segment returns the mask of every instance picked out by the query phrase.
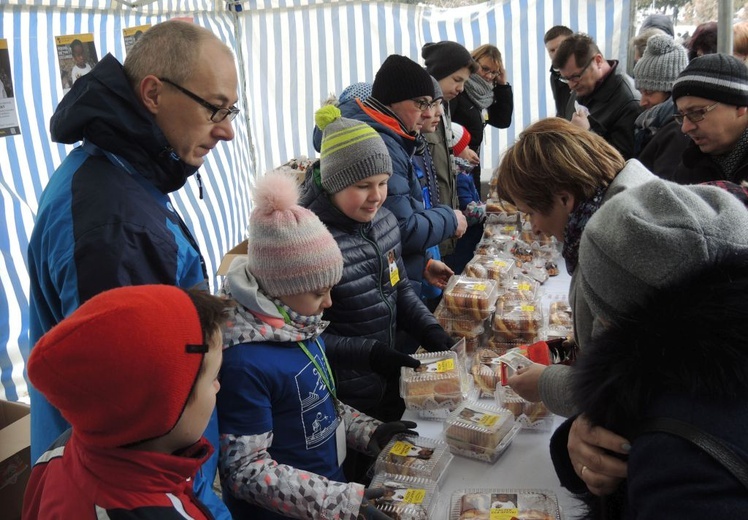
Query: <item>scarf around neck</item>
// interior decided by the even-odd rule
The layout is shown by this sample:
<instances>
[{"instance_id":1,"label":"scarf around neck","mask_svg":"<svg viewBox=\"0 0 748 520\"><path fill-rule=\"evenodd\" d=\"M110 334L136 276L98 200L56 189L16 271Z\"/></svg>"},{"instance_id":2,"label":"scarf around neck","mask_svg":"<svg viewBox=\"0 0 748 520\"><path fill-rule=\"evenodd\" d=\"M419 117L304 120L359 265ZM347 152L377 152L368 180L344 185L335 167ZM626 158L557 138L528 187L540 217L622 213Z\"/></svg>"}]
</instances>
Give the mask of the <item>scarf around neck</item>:
<instances>
[{"instance_id":1,"label":"scarf around neck","mask_svg":"<svg viewBox=\"0 0 748 520\"><path fill-rule=\"evenodd\" d=\"M562 255L566 262L567 270L569 274L573 274L578 262L579 245L583 231L592 215L598 210L602 203L606 188L598 188L592 197L581 201L571 213L564 234L564 241Z\"/></svg>"},{"instance_id":2,"label":"scarf around neck","mask_svg":"<svg viewBox=\"0 0 748 520\"><path fill-rule=\"evenodd\" d=\"M722 155L715 155L711 157L720 167L723 171L727 180L733 182L738 181L734 177L734 173L742 163L745 156L748 151L748 129L746 129L740 137L734 148L726 154Z\"/></svg>"},{"instance_id":3,"label":"scarf around neck","mask_svg":"<svg viewBox=\"0 0 748 520\"><path fill-rule=\"evenodd\" d=\"M465 83L464 89L464 93L473 103L477 107L482 110L488 108L494 101L493 85L485 80L478 74L474 72Z\"/></svg>"}]
</instances>

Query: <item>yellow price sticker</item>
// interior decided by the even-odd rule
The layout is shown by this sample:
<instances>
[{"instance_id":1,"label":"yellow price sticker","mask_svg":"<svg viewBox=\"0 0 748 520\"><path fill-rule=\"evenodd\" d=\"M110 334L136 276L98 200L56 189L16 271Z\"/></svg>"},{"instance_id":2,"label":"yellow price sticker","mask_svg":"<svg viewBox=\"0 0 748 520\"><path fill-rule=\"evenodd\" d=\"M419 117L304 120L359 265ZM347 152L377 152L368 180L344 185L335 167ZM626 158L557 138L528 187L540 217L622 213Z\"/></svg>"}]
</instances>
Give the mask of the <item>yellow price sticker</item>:
<instances>
[{"instance_id":1,"label":"yellow price sticker","mask_svg":"<svg viewBox=\"0 0 748 520\"><path fill-rule=\"evenodd\" d=\"M506 267L506 262L499 260L494 260L492 261L493 265L494 265L498 267Z\"/></svg>"},{"instance_id":2,"label":"yellow price sticker","mask_svg":"<svg viewBox=\"0 0 748 520\"><path fill-rule=\"evenodd\" d=\"M490 520L511 520L518 517L520 511L516 508L490 508Z\"/></svg>"},{"instance_id":3,"label":"yellow price sticker","mask_svg":"<svg viewBox=\"0 0 748 520\"><path fill-rule=\"evenodd\" d=\"M401 441L396 441L390 451L391 454L401 456L407 456L410 452L413 447L413 445L407 442Z\"/></svg>"},{"instance_id":4,"label":"yellow price sticker","mask_svg":"<svg viewBox=\"0 0 748 520\"><path fill-rule=\"evenodd\" d=\"M408 489L405 494L403 502L413 504L420 504L424 501L426 494L426 489Z\"/></svg>"},{"instance_id":5,"label":"yellow price sticker","mask_svg":"<svg viewBox=\"0 0 748 520\"><path fill-rule=\"evenodd\" d=\"M528 283L522 283L518 284L518 289L520 290L527 291L531 290L531 285Z\"/></svg>"},{"instance_id":6,"label":"yellow price sticker","mask_svg":"<svg viewBox=\"0 0 748 520\"><path fill-rule=\"evenodd\" d=\"M480 418L479 423L480 424L484 426L490 427L494 425L498 421L499 417L498 415L486 413Z\"/></svg>"},{"instance_id":7,"label":"yellow price sticker","mask_svg":"<svg viewBox=\"0 0 748 520\"><path fill-rule=\"evenodd\" d=\"M534 312L535 308L533 305L521 305L521 311L526 312Z\"/></svg>"},{"instance_id":8,"label":"yellow price sticker","mask_svg":"<svg viewBox=\"0 0 748 520\"><path fill-rule=\"evenodd\" d=\"M454 359L450 358L437 362L437 372L444 372L453 371L455 367L454 363Z\"/></svg>"}]
</instances>

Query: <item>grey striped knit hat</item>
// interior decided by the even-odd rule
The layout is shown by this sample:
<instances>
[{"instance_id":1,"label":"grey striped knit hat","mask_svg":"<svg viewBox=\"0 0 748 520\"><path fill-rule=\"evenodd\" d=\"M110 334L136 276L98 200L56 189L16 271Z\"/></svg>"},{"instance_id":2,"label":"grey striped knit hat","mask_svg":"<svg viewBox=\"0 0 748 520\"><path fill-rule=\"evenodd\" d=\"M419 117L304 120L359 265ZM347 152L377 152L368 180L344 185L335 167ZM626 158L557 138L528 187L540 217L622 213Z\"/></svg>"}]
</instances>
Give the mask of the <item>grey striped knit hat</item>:
<instances>
[{"instance_id":1,"label":"grey striped knit hat","mask_svg":"<svg viewBox=\"0 0 748 520\"><path fill-rule=\"evenodd\" d=\"M327 105L318 110L315 115L315 122L323 132L321 146L320 173L322 186L327 193L334 194L368 177L379 174L392 175L392 162L387 147L377 131L365 123L341 117L340 109L332 105Z\"/></svg>"},{"instance_id":2,"label":"grey striped knit hat","mask_svg":"<svg viewBox=\"0 0 748 520\"><path fill-rule=\"evenodd\" d=\"M682 46L674 42L673 38L667 35L652 35L648 40L643 56L636 64L634 68L635 87L639 90L644 90L658 92L671 92L675 81L680 73L688 66L687 50Z\"/></svg>"},{"instance_id":3,"label":"grey striped knit hat","mask_svg":"<svg viewBox=\"0 0 748 520\"><path fill-rule=\"evenodd\" d=\"M715 101L734 106L748 106L748 68L743 62L731 55L719 53L705 55L693 59L677 78L673 86L672 96L674 101L683 96L693 96Z\"/></svg>"}]
</instances>

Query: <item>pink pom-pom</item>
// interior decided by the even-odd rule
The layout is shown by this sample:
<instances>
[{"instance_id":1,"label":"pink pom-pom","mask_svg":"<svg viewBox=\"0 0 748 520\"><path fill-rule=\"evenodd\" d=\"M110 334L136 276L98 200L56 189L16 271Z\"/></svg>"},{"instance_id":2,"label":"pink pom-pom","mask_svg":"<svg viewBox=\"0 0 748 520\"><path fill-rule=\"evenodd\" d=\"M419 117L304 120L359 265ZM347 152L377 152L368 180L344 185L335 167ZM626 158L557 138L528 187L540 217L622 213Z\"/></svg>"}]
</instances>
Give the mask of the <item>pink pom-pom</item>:
<instances>
[{"instance_id":1,"label":"pink pom-pom","mask_svg":"<svg viewBox=\"0 0 748 520\"><path fill-rule=\"evenodd\" d=\"M284 211L297 204L299 197L299 191L297 183L294 177L288 174L275 171L270 171L256 182L253 195L253 199L255 203L256 210L267 213L271 213L275 211Z\"/></svg>"}]
</instances>

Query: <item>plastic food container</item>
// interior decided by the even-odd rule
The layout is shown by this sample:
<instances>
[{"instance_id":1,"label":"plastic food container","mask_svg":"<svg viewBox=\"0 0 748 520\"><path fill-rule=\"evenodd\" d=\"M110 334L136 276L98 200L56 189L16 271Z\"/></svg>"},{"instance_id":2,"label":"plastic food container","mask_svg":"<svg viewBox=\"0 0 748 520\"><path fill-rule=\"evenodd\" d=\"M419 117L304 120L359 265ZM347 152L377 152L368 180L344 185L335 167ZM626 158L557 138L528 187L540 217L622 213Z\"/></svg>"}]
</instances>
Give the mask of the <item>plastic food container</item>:
<instances>
[{"instance_id":1,"label":"plastic food container","mask_svg":"<svg viewBox=\"0 0 748 520\"><path fill-rule=\"evenodd\" d=\"M507 448L520 428L516 423L511 412L491 404L472 402L467 402L462 404L444 421L444 432L446 441L452 453L490 463L494 463Z\"/></svg>"},{"instance_id":2,"label":"plastic food container","mask_svg":"<svg viewBox=\"0 0 748 520\"><path fill-rule=\"evenodd\" d=\"M547 336L549 339L558 338L566 338L571 334L573 329L572 310L567 301L554 301L549 305Z\"/></svg>"},{"instance_id":3,"label":"plastic food container","mask_svg":"<svg viewBox=\"0 0 748 520\"><path fill-rule=\"evenodd\" d=\"M414 477L382 473L375 476L370 484L370 488L384 488L385 492L384 496L374 500L375 506L390 517L401 520L428 520L432 517L438 498L436 482Z\"/></svg>"},{"instance_id":4,"label":"plastic food container","mask_svg":"<svg viewBox=\"0 0 748 520\"><path fill-rule=\"evenodd\" d=\"M437 306L434 312L434 315L440 324L449 335L457 337L463 337L467 340L480 337L485 331L486 319L476 319L463 315L454 313L447 308L443 299Z\"/></svg>"},{"instance_id":5,"label":"plastic food container","mask_svg":"<svg viewBox=\"0 0 748 520\"><path fill-rule=\"evenodd\" d=\"M453 458L445 442L424 437L416 436L397 435L388 443L380 453L375 464L375 472L423 478L437 482L440 478Z\"/></svg>"},{"instance_id":6,"label":"plastic food container","mask_svg":"<svg viewBox=\"0 0 748 520\"><path fill-rule=\"evenodd\" d=\"M487 319L495 307L496 300L498 296L498 283L493 280L484 280L463 276L453 276L444 290L443 299L448 310L455 314L471 317L476 320Z\"/></svg>"},{"instance_id":7,"label":"plastic food container","mask_svg":"<svg viewBox=\"0 0 748 520\"><path fill-rule=\"evenodd\" d=\"M494 397L497 386L500 382L501 378L500 364L499 357L506 351L498 351L487 348L477 350L474 356L471 371L475 384L479 391L481 397Z\"/></svg>"},{"instance_id":8,"label":"plastic food container","mask_svg":"<svg viewBox=\"0 0 748 520\"><path fill-rule=\"evenodd\" d=\"M464 275L475 278L496 280L501 287L506 284L512 279L515 262L512 258L488 255L476 255L468 263L463 271Z\"/></svg>"},{"instance_id":9,"label":"plastic food container","mask_svg":"<svg viewBox=\"0 0 748 520\"><path fill-rule=\"evenodd\" d=\"M499 302L492 322L493 339L507 342L534 342L538 336L542 325L543 316L540 300L518 303L509 303Z\"/></svg>"},{"instance_id":10,"label":"plastic food container","mask_svg":"<svg viewBox=\"0 0 748 520\"><path fill-rule=\"evenodd\" d=\"M520 273L512 278L505 280L502 286L504 292L499 294L498 301L510 303L517 302L525 302L534 300L538 297L539 291L540 283L531 277ZM517 269L519 270L524 269L524 267Z\"/></svg>"},{"instance_id":11,"label":"plastic food container","mask_svg":"<svg viewBox=\"0 0 748 520\"><path fill-rule=\"evenodd\" d=\"M425 410L446 408L453 409L464 400L467 389L465 370L459 361L456 353L451 351L412 355L421 362L421 366L416 369L405 367L401 367L400 394L404 400L406 408L413 410Z\"/></svg>"},{"instance_id":12,"label":"plastic food container","mask_svg":"<svg viewBox=\"0 0 748 520\"><path fill-rule=\"evenodd\" d=\"M552 430L554 419L553 415L542 402L531 402L524 399L515 392L509 387L500 385L496 388L495 395L495 399L497 404L513 413L516 421L524 430L548 432Z\"/></svg>"},{"instance_id":13,"label":"plastic food container","mask_svg":"<svg viewBox=\"0 0 748 520\"><path fill-rule=\"evenodd\" d=\"M561 520L557 497L552 491L546 490L524 489L466 489L454 491L451 498L450 520L508 520L512 519L521 520Z\"/></svg>"}]
</instances>

